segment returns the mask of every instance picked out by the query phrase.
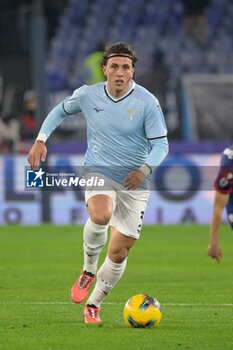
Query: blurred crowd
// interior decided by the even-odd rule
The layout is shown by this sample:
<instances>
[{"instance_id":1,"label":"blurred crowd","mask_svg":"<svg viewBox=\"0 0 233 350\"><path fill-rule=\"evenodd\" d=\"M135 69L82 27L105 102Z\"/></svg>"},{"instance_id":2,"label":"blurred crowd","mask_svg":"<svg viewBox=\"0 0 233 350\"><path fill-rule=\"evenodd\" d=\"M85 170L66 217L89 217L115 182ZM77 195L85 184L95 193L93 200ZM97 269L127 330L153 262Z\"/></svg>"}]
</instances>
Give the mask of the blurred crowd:
<instances>
[{"instance_id":1,"label":"blurred crowd","mask_svg":"<svg viewBox=\"0 0 233 350\"><path fill-rule=\"evenodd\" d=\"M67 4L67 0L1 0L0 3L0 153L23 152L27 152L32 142L37 135L38 127L36 117L36 110L37 106L36 95L33 89L29 61L30 63L31 18L33 7L41 3L46 20L47 26L47 36L48 42L54 35L55 29L58 25L59 17ZM5 72L6 67L9 67L9 71ZM20 71L23 65L24 71ZM10 63L14 64L13 68Z\"/></svg>"},{"instance_id":2,"label":"blurred crowd","mask_svg":"<svg viewBox=\"0 0 233 350\"><path fill-rule=\"evenodd\" d=\"M42 0L0 0L0 42L1 54L25 53L28 53L30 48L30 21L32 9L36 4L41 3L42 8L47 21L47 31L48 39L50 39L54 36L55 30L58 24L60 15L67 4L68 0L48 0L50 1Z\"/></svg>"},{"instance_id":3,"label":"blurred crowd","mask_svg":"<svg viewBox=\"0 0 233 350\"><path fill-rule=\"evenodd\" d=\"M184 71L197 73L201 66L204 73L208 72L208 64L205 60L209 48L213 25L211 17L206 15L211 13L211 4L216 3L216 8L213 13L217 16L219 3L215 0L166 0L157 8L158 0L150 0L146 3L141 0L114 1L106 3L102 0L97 1L63 0L0 0L0 152L11 152L24 151L24 145L31 142L37 135L39 124L36 118L37 103L32 81L27 65L30 60L30 20L33 3L41 3L47 23L48 35L47 75L49 91L65 90L69 92L76 87L85 83L92 84L104 79L100 66L104 45L119 38L125 40L135 38L136 47L140 48L139 53L139 68L136 75L136 82L144 86L158 97L168 121L168 127L173 138L180 138L179 107L176 100L177 80ZM17 70L21 69L16 62L20 54L25 60L24 82L16 77ZM20 85L20 98L15 98L13 93L5 91L9 84L15 85L15 92ZM66 137L68 128L58 129L58 140ZM214 61L214 69L210 68L210 73L216 69L215 55L208 54L208 59ZM7 81L12 70L16 80ZM225 7L229 1L223 0L221 7L222 12ZM177 29L177 39L174 41L172 36ZM107 18L115 12L115 17L112 26L112 17ZM10 67L10 60L15 63L15 67ZM106 14L101 13L104 3ZM219 33L214 44L217 48ZM168 7L172 15L167 18ZM109 26L109 32L105 32L105 25ZM75 136L73 124L70 129ZM9 72L5 73L5 67L9 67ZM227 49L227 42L221 46ZM157 28L162 32L152 32ZM132 13L127 10L132 6ZM93 29L96 35L93 39ZM29 146L25 146L26 152ZM81 127L85 130L81 122Z\"/></svg>"},{"instance_id":4,"label":"blurred crowd","mask_svg":"<svg viewBox=\"0 0 233 350\"><path fill-rule=\"evenodd\" d=\"M35 114L36 112L37 104L34 91L29 90L25 92L23 99L23 108L21 114L14 115L10 113L5 112L1 104L0 107L0 147L1 153L5 153L18 152L20 149L20 144L29 142L29 146L31 141L34 140L37 134L37 123Z\"/></svg>"}]
</instances>

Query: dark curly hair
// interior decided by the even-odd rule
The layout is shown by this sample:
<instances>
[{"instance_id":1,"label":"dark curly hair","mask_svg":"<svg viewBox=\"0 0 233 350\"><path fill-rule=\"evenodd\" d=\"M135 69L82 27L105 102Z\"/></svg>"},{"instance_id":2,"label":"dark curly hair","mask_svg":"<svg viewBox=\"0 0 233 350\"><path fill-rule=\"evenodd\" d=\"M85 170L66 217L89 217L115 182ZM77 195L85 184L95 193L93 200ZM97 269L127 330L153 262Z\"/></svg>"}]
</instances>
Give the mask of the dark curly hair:
<instances>
[{"instance_id":1,"label":"dark curly hair","mask_svg":"<svg viewBox=\"0 0 233 350\"><path fill-rule=\"evenodd\" d=\"M136 56L136 52L134 48L131 44L124 42L118 42L106 48L105 50L101 64L101 66L105 66L110 55L115 54L130 56L128 57L132 59L133 68L138 59Z\"/></svg>"}]
</instances>

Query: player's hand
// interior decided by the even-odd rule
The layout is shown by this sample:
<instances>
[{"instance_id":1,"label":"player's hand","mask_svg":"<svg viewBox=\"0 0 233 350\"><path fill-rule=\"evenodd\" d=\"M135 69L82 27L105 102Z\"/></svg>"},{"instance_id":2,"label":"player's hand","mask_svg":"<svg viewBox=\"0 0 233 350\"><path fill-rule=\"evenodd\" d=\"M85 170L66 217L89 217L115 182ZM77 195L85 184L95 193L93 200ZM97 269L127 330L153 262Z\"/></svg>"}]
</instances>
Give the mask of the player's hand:
<instances>
[{"instance_id":1,"label":"player's hand","mask_svg":"<svg viewBox=\"0 0 233 350\"><path fill-rule=\"evenodd\" d=\"M212 243L212 245L210 244L208 248L207 254L211 257L217 260L217 261L219 264L222 258L222 251L218 244L213 245Z\"/></svg>"},{"instance_id":2,"label":"player's hand","mask_svg":"<svg viewBox=\"0 0 233 350\"><path fill-rule=\"evenodd\" d=\"M128 175L125 180L125 184L124 187L128 190L134 190L140 186L143 182L145 179L146 175L140 170L134 170L136 171L131 171Z\"/></svg>"},{"instance_id":3,"label":"player's hand","mask_svg":"<svg viewBox=\"0 0 233 350\"><path fill-rule=\"evenodd\" d=\"M29 152L28 158L28 162L30 165L32 170L36 170L38 167L40 160L43 161L45 161L47 152L47 149L44 142L42 141L38 141L37 139Z\"/></svg>"}]
</instances>

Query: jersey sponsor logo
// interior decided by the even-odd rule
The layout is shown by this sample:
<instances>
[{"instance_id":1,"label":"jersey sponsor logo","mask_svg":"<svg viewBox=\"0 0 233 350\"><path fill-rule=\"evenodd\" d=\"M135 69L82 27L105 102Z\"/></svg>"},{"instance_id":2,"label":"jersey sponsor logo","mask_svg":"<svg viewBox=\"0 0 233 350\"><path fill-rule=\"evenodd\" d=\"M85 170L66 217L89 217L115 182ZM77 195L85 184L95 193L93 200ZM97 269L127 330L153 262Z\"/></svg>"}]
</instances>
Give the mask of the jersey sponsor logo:
<instances>
[{"instance_id":1,"label":"jersey sponsor logo","mask_svg":"<svg viewBox=\"0 0 233 350\"><path fill-rule=\"evenodd\" d=\"M93 108L98 114L100 111L103 111L103 109Z\"/></svg>"},{"instance_id":2,"label":"jersey sponsor logo","mask_svg":"<svg viewBox=\"0 0 233 350\"><path fill-rule=\"evenodd\" d=\"M126 112L128 112L130 116L130 120L133 120L133 117L136 112L138 112L138 110L126 110Z\"/></svg>"}]
</instances>

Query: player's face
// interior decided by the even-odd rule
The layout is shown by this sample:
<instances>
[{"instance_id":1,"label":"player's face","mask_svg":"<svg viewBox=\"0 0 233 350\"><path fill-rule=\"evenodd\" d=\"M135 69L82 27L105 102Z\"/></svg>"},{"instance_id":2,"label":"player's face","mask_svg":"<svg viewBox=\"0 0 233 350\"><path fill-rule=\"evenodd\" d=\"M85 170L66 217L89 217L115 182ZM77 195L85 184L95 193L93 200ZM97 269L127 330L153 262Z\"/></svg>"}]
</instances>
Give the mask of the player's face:
<instances>
[{"instance_id":1,"label":"player's face","mask_svg":"<svg viewBox=\"0 0 233 350\"><path fill-rule=\"evenodd\" d=\"M113 96L118 97L122 96L127 92L129 87L130 81L132 79L135 69L132 64L132 60L130 58L124 57L111 57L111 55L107 62L107 66L103 66L103 71L107 79L108 83L108 87L109 91Z\"/></svg>"}]
</instances>

